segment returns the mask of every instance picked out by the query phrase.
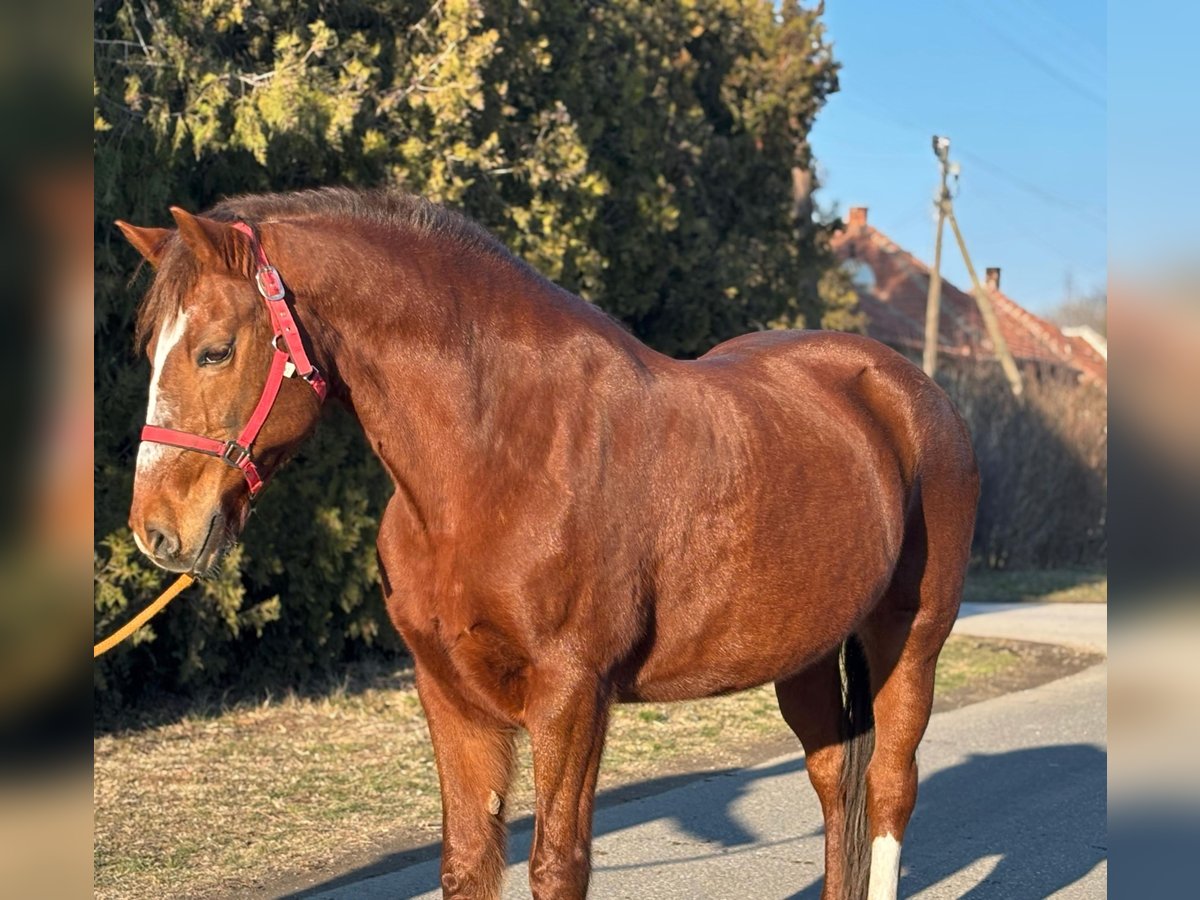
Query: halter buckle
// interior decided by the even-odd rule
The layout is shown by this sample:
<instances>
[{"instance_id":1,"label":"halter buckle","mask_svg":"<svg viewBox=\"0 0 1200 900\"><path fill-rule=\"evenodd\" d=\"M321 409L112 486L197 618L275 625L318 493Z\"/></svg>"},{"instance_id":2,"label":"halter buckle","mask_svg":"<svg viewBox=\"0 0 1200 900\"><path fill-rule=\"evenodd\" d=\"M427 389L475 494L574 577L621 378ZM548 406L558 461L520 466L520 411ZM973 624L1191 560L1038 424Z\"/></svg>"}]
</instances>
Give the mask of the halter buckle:
<instances>
[{"instance_id":1,"label":"halter buckle","mask_svg":"<svg viewBox=\"0 0 1200 900\"><path fill-rule=\"evenodd\" d=\"M229 440L225 445L224 449L220 455L220 459L231 466L237 468L241 468L246 461L250 459L251 454L249 448L244 447L233 440Z\"/></svg>"},{"instance_id":2,"label":"halter buckle","mask_svg":"<svg viewBox=\"0 0 1200 900\"><path fill-rule=\"evenodd\" d=\"M277 301L285 298L286 292L282 279L274 265L267 265L257 269L255 276L256 285L261 295L268 301Z\"/></svg>"},{"instance_id":3,"label":"halter buckle","mask_svg":"<svg viewBox=\"0 0 1200 900\"><path fill-rule=\"evenodd\" d=\"M327 383L319 370L314 364L307 373L301 374L301 379L310 385L321 401L325 400L328 388Z\"/></svg>"}]
</instances>

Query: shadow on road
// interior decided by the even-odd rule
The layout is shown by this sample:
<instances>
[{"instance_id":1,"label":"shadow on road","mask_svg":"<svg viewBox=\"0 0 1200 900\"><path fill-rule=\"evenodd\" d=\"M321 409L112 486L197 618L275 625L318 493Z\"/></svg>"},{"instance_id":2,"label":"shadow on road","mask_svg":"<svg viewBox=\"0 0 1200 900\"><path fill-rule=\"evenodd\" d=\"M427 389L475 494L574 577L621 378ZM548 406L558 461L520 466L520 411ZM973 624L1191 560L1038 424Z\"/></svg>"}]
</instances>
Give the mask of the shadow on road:
<instances>
[{"instance_id":1,"label":"shadow on road","mask_svg":"<svg viewBox=\"0 0 1200 900\"><path fill-rule=\"evenodd\" d=\"M1032 748L997 754L974 755L962 764L938 772L921 782L918 803L904 841L900 896L909 897L980 861L998 857L993 869L968 891L947 891L945 895L981 900L988 898L1044 898L1084 877L1107 857L1106 819L1107 753L1091 745L1077 744ZM820 881L793 895L789 900L819 900Z\"/></svg>"},{"instance_id":2,"label":"shadow on road","mask_svg":"<svg viewBox=\"0 0 1200 900\"><path fill-rule=\"evenodd\" d=\"M1041 898L1075 882L1106 858L1106 753L1092 745L1074 744L1027 749L991 755L974 755L961 764L923 779L917 808L905 838L901 894L906 897L934 885L979 861L998 858L991 872L963 896L976 900L993 897ZM756 769L727 769L703 774L663 777L607 791L598 797L597 837L667 818L693 839L714 847L694 860L762 846L767 838L753 834L734 812L735 803L759 780L791 774L797 790L810 791L802 759L790 759ZM287 896L298 900L438 857L440 844L434 843L385 858ZM529 852L532 816L511 821L510 863L519 861ZM648 845L645 859L612 866L599 854L595 861L599 869L647 869L663 863ZM818 900L821 882L819 878L788 900ZM703 802L687 801L669 796L674 791L700 792ZM436 880L420 889L435 889ZM692 886L702 894L704 885Z\"/></svg>"},{"instance_id":3,"label":"shadow on road","mask_svg":"<svg viewBox=\"0 0 1200 900\"><path fill-rule=\"evenodd\" d=\"M733 768L661 777L598 792L596 806L595 837L632 828L649 821L668 819L694 839L729 847L755 844L758 839L729 813L735 801L758 779L790 773L803 774L804 758L795 758L755 770ZM298 900L411 866L440 856L442 845L438 842L387 855L379 860L299 891L284 895L282 900ZM654 802L652 815L645 815L648 804L630 802L645 798L656 798L678 789L703 784L709 786L704 789L709 808L702 817L674 815L662 804ZM528 815L509 821L508 862L512 864L527 858L530 848L534 817ZM812 790L806 779L798 779L798 790ZM432 883L421 890L433 890L438 884Z\"/></svg>"}]
</instances>

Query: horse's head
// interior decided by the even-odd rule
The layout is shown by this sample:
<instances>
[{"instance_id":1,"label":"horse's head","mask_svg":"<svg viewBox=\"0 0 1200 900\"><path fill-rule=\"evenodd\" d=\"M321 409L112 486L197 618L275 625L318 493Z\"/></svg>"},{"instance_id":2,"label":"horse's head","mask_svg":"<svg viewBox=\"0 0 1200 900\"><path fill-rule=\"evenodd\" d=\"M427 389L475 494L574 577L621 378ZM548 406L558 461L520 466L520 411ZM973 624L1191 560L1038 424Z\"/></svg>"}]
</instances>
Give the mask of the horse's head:
<instances>
[{"instance_id":1,"label":"horse's head","mask_svg":"<svg viewBox=\"0 0 1200 900\"><path fill-rule=\"evenodd\" d=\"M152 365L146 423L220 442L235 441L257 409L277 354L271 317L254 283L255 263L250 238L229 223L191 215L172 208L178 229L141 228L118 221L118 227L155 270L155 277L139 313L138 333ZM214 568L238 537L251 511L251 491L243 472L214 456L144 439L139 449L129 524L139 548L159 566L172 571L204 573ZM284 378L277 398L252 445L254 466L266 478L316 425L320 402L315 392L297 378Z\"/></svg>"}]
</instances>

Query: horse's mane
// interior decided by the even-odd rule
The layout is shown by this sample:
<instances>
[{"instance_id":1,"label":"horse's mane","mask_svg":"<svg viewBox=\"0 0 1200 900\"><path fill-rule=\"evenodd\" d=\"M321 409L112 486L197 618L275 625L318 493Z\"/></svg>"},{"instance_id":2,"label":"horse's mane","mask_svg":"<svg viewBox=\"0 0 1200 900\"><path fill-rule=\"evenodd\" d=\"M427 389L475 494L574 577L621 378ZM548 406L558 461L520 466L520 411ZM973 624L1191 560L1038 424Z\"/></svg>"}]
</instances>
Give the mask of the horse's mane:
<instances>
[{"instance_id":1,"label":"horse's mane","mask_svg":"<svg viewBox=\"0 0 1200 900\"><path fill-rule=\"evenodd\" d=\"M462 214L434 203L420 196L388 189L364 190L330 187L285 193L241 195L223 200L204 215L220 221L244 220L253 224L321 217L367 222L403 230L410 233L452 241L464 249L498 252L512 259L510 252L488 231Z\"/></svg>"},{"instance_id":2,"label":"horse's mane","mask_svg":"<svg viewBox=\"0 0 1200 900\"><path fill-rule=\"evenodd\" d=\"M461 251L479 253L499 258L532 272L527 265L516 257L486 229L459 213L433 203L419 196L392 190L358 190L347 188L322 188L285 193L246 194L225 199L204 213L205 217L228 222L241 220L253 225L318 218L371 223L421 237L433 238L452 243ZM200 274L199 262L176 236L168 242L154 280L138 311L135 336L137 347L143 348L164 318L178 313L181 300L194 286Z\"/></svg>"}]
</instances>

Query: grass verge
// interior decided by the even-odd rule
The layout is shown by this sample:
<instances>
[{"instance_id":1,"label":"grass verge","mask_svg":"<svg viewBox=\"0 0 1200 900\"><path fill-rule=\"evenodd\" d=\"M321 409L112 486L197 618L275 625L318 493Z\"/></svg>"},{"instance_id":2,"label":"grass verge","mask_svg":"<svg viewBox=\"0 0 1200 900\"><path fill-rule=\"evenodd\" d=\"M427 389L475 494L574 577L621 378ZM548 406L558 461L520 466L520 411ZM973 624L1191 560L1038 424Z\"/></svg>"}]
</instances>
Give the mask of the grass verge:
<instances>
[{"instance_id":1,"label":"grass verge","mask_svg":"<svg viewBox=\"0 0 1200 900\"><path fill-rule=\"evenodd\" d=\"M1050 569L1046 570L983 570L970 572L964 590L964 601L985 602L1019 602L1026 601L1107 603L1107 576L1106 571L1071 569Z\"/></svg>"},{"instance_id":2,"label":"grass verge","mask_svg":"<svg viewBox=\"0 0 1200 900\"><path fill-rule=\"evenodd\" d=\"M169 724L101 735L94 739L94 873L97 898L126 898L276 895L282 885L297 886L313 877L373 859L385 850L436 843L440 829L440 809L433 753L409 673L359 669L340 687L317 699L288 697L191 714ZM616 707L599 784L602 790L662 775L746 764L797 748L776 710L772 688L767 686L736 695L694 702ZM935 710L948 708L1054 678L1083 667L1092 660L1065 648L955 636L947 644L939 664ZM533 800L526 745L508 807L512 818L529 813Z\"/></svg>"}]
</instances>

